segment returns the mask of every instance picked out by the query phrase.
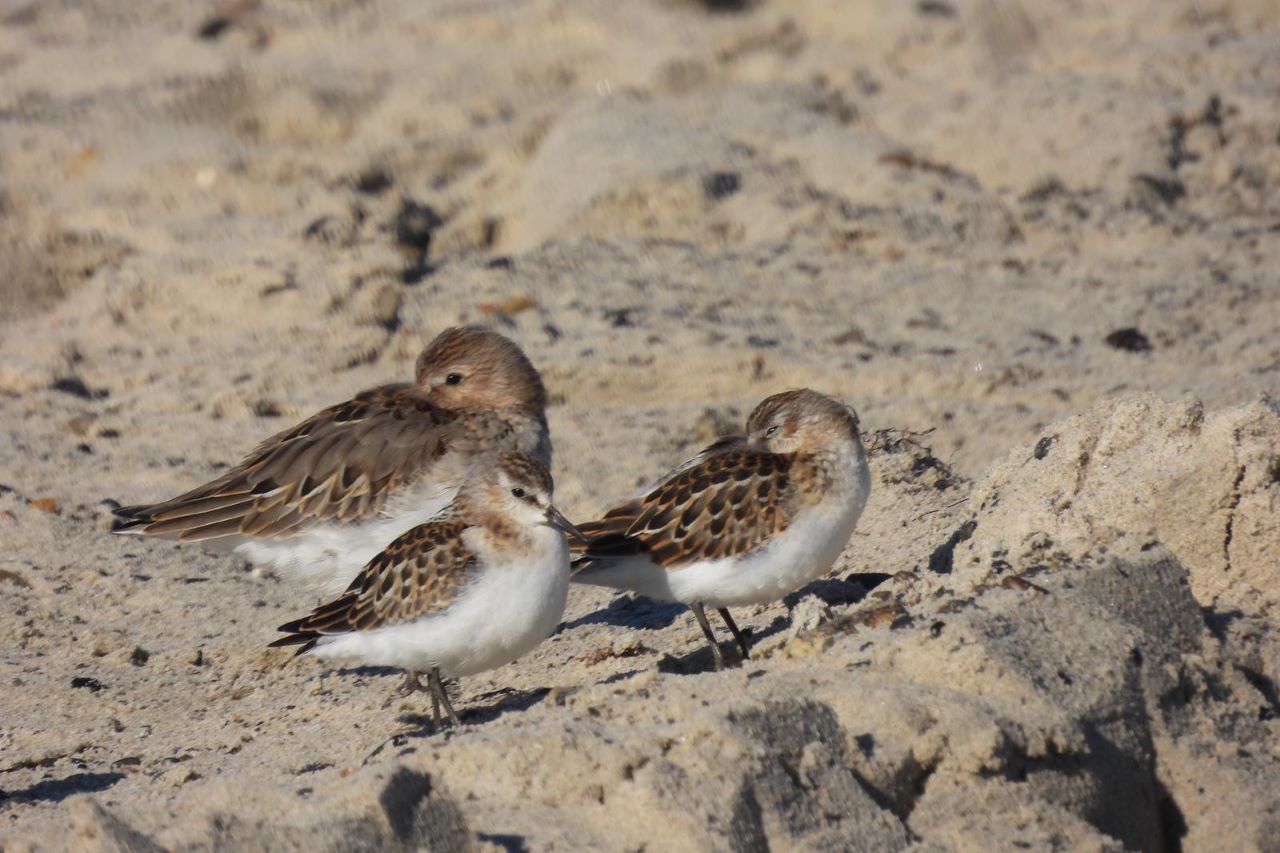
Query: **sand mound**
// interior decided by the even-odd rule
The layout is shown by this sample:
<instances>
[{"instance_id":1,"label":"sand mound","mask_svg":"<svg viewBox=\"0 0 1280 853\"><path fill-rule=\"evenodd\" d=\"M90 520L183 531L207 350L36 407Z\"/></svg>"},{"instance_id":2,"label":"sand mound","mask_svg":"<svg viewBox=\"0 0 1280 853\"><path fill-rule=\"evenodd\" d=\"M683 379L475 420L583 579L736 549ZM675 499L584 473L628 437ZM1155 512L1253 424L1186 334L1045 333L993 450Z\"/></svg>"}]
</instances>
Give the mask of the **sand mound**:
<instances>
[{"instance_id":1,"label":"sand mound","mask_svg":"<svg viewBox=\"0 0 1280 853\"><path fill-rule=\"evenodd\" d=\"M1173 403L1146 396L1099 405L1089 412L1054 425L1031 447L1021 447L996 466L972 494L971 535L955 549L955 564L959 570L992 573L1050 563L1083 548L1100 548L1126 536L1148 536L1165 544L1188 570L1193 594L1205 608L1271 618L1280 599L1280 569L1273 558L1280 547L1280 443L1280 406L1269 400L1207 415L1194 399Z\"/></svg>"}]
</instances>

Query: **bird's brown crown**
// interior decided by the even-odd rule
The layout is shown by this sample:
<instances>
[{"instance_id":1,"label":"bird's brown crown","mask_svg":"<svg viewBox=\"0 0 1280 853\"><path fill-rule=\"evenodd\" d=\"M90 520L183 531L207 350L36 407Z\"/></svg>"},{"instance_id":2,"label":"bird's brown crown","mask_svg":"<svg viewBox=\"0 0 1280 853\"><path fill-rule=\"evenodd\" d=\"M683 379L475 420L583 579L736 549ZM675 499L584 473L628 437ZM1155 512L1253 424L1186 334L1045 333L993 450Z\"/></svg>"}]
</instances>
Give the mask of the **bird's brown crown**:
<instances>
[{"instance_id":1,"label":"bird's brown crown","mask_svg":"<svg viewBox=\"0 0 1280 853\"><path fill-rule=\"evenodd\" d=\"M418 357L414 381L442 408L455 411L487 409L520 410L539 416L546 412L546 391L539 374L522 350L511 340L493 331L474 327L454 327L441 332Z\"/></svg>"},{"instance_id":2,"label":"bird's brown crown","mask_svg":"<svg viewBox=\"0 0 1280 853\"><path fill-rule=\"evenodd\" d=\"M831 446L836 442L859 440L859 422L853 410L830 397L810 389L798 389L779 393L766 398L754 409L747 421L748 440L780 453L813 452Z\"/></svg>"}]
</instances>

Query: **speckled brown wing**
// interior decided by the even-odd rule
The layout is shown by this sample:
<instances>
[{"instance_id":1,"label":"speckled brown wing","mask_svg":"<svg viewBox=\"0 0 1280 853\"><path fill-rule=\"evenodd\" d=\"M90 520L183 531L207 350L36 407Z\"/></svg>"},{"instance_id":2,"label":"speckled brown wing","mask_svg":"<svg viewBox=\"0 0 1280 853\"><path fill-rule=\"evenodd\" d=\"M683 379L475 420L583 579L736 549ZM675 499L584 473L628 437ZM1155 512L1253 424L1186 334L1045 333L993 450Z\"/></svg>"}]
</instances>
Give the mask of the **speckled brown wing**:
<instances>
[{"instance_id":1,"label":"speckled brown wing","mask_svg":"<svg viewBox=\"0 0 1280 853\"><path fill-rule=\"evenodd\" d=\"M202 540L231 535L261 538L285 537L321 520L352 521L377 514L389 495L418 478L444 452L456 427L455 416L434 406L415 385L389 385L365 391L351 400L323 410L299 424L264 441L241 464L216 480L163 503L120 508L115 530L188 540Z\"/></svg>"},{"instance_id":2,"label":"speckled brown wing","mask_svg":"<svg viewBox=\"0 0 1280 853\"><path fill-rule=\"evenodd\" d=\"M478 564L475 556L463 542L462 535L467 526L463 521L453 518L418 525L400 536L366 566L341 597L318 608L309 616L278 628L289 635L272 642L270 646L304 645L299 654L313 647L320 636L340 634L399 624L442 611L451 605L474 576Z\"/></svg>"},{"instance_id":3,"label":"speckled brown wing","mask_svg":"<svg viewBox=\"0 0 1280 853\"><path fill-rule=\"evenodd\" d=\"M615 543L628 554L630 547L626 541L627 532L634 519L643 511L645 496L611 508L605 517L597 520L578 523L579 529L591 543L594 553L598 556L607 543ZM718 439L646 489L646 494L651 494L686 471L701 465L714 456L745 445L746 439L741 436L729 436ZM571 554L576 558L586 554L588 542L571 537L569 542Z\"/></svg>"},{"instance_id":4,"label":"speckled brown wing","mask_svg":"<svg viewBox=\"0 0 1280 853\"><path fill-rule=\"evenodd\" d=\"M788 526L791 520L788 503L792 461L787 457L735 443L697 463L681 469L642 498L614 508L600 520L579 525L589 544L578 549L577 571L590 571L591 566L642 553L667 570L676 570L700 560L733 557L752 553Z\"/></svg>"}]
</instances>

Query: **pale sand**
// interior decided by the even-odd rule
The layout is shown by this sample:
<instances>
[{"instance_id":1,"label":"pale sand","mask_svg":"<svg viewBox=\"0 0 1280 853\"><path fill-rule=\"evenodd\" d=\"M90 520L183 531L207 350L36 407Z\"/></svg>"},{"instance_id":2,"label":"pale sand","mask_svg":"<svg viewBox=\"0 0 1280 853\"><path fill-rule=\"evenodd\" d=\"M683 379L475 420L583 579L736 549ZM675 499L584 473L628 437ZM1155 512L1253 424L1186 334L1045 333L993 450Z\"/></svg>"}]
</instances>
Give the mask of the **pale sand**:
<instances>
[{"instance_id":1,"label":"pale sand","mask_svg":"<svg viewBox=\"0 0 1280 853\"><path fill-rule=\"evenodd\" d=\"M0 579L7 646L0 659L0 844L10 847L351 849L363 844L502 849L758 849L1265 848L1280 836L1280 577L1280 413L1262 398L1280 375L1280 21L1270 0L761 2L719 13L692 1L385 3L268 3L211 40L195 38L199 14L167 3L0 4L0 426ZM758 637L750 664L718 675L687 610L575 588L562 631L522 662L463 683L457 705L473 726L450 736L429 735L422 696L380 708L398 677L373 670L332 670L264 647L314 600L200 548L109 537L105 505L162 498L209 478L264 436L365 386L406 377L424 340L455 322L489 322L526 348L552 390L558 504L582 518L676 464L777 389L808 384L855 404L867 429L875 480L868 514L829 580L738 620ZM402 195L440 213L424 271L394 245ZM415 733L361 764L393 732ZM86 395L50 388L75 377Z\"/></svg>"}]
</instances>

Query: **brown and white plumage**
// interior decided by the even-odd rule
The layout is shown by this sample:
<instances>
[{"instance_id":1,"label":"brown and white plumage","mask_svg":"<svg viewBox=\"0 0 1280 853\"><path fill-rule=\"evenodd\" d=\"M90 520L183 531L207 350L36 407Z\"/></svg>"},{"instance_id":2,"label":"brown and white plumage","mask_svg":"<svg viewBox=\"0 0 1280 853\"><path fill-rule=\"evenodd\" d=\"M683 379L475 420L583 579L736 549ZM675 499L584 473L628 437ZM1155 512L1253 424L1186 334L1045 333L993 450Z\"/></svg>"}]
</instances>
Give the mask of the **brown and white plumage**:
<instances>
[{"instance_id":1,"label":"brown and white plumage","mask_svg":"<svg viewBox=\"0 0 1280 853\"><path fill-rule=\"evenodd\" d=\"M791 458L741 444L710 453L702 461L675 473L642 497L609 510L602 519L579 526L591 545L580 546L580 572L592 563L642 552L658 565L673 570L699 559L719 559L752 552L788 526L794 508L790 486Z\"/></svg>"},{"instance_id":2,"label":"brown and white plumage","mask_svg":"<svg viewBox=\"0 0 1280 853\"><path fill-rule=\"evenodd\" d=\"M457 327L441 333L419 357L414 384L395 384L369 389L265 440L236 467L209 483L160 504L121 507L115 531L210 543L235 550L249 559L334 590L343 588L365 562L400 532L437 514L452 498L474 458L504 448L528 453L549 465L551 450L545 417L546 394L539 375L515 344L493 331Z\"/></svg>"},{"instance_id":3,"label":"brown and white plumage","mask_svg":"<svg viewBox=\"0 0 1280 853\"><path fill-rule=\"evenodd\" d=\"M576 531L551 504L552 481L542 464L523 454L507 453L479 461L457 498L440 517L405 532L370 561L341 596L305 617L280 627L288 635L273 642L272 646L300 645L299 652L409 670L409 685L416 684L416 672L430 672L433 694L452 713L439 679L472 674L511 662L553 632L563 612L568 583L569 561L565 533Z\"/></svg>"},{"instance_id":4,"label":"brown and white plumage","mask_svg":"<svg viewBox=\"0 0 1280 853\"><path fill-rule=\"evenodd\" d=\"M746 644L727 613L730 606L774 601L827 571L850 538L867 499L871 482L854 412L820 393L805 389L775 395L760 403L749 418L747 438L720 440L644 495L609 510L601 519L579 525L586 542L575 544L574 582L630 589L655 598L689 603L721 662L703 612L704 604L718 608L746 653Z\"/></svg>"},{"instance_id":5,"label":"brown and white plumage","mask_svg":"<svg viewBox=\"0 0 1280 853\"><path fill-rule=\"evenodd\" d=\"M318 608L309 616L280 627L281 631L293 632L292 636L273 642L273 646L303 643L297 653L302 654L313 648L321 637L379 628L442 611L455 600L477 567L476 555L463 543L462 536L468 525L457 513L445 511L440 518L413 528L400 536L370 562L342 596Z\"/></svg>"}]
</instances>

